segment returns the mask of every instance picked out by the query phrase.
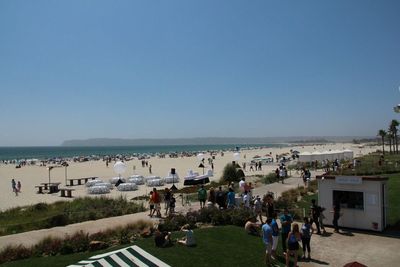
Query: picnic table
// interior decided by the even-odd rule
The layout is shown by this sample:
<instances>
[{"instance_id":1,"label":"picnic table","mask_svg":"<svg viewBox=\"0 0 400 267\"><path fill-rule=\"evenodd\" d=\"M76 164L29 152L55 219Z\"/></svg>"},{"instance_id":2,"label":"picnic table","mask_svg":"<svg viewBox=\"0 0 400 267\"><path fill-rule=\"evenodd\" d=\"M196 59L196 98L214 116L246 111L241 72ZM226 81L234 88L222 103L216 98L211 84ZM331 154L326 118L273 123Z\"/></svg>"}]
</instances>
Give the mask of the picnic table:
<instances>
[{"instance_id":1,"label":"picnic table","mask_svg":"<svg viewBox=\"0 0 400 267\"><path fill-rule=\"evenodd\" d=\"M76 190L75 189L65 188L60 188L61 196L62 197L67 197L72 198L72 191Z\"/></svg>"},{"instance_id":2,"label":"picnic table","mask_svg":"<svg viewBox=\"0 0 400 267\"><path fill-rule=\"evenodd\" d=\"M45 192L43 191L48 191L49 194L58 192L59 190L59 188L58 188L61 183L41 183L41 184L34 187L38 189L38 194L42 194Z\"/></svg>"},{"instance_id":3,"label":"picnic table","mask_svg":"<svg viewBox=\"0 0 400 267\"><path fill-rule=\"evenodd\" d=\"M83 177L85 178L80 178L66 179L69 181L69 185L68 183L67 186L71 186L78 185L86 184L89 180L94 180L98 178L99 177ZM77 181L77 184L74 184L74 181ZM84 183L81 182L85 181L84 182Z\"/></svg>"}]
</instances>

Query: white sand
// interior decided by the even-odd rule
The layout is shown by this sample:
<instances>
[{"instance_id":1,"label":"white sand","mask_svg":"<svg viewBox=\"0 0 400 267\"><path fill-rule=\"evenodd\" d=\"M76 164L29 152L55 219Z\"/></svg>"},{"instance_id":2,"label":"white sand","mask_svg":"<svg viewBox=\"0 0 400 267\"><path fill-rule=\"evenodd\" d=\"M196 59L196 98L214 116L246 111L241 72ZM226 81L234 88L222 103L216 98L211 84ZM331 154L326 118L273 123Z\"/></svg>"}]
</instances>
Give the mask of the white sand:
<instances>
[{"instance_id":1,"label":"white sand","mask_svg":"<svg viewBox=\"0 0 400 267\"><path fill-rule=\"evenodd\" d=\"M60 197L60 193L50 194L36 194L37 190L34 186L48 181L48 171L46 167L32 166L26 166L16 170L15 165L0 165L0 209L3 210L13 207L34 204L40 202L45 202L49 203L62 200L68 200L70 199ZM338 144L311 146L298 146L279 148L272 148L249 150L242 150L239 163L248 162L256 155L262 156L271 153L275 157L276 154L288 153L292 149L300 151L313 151L338 150L346 148L354 151L354 155L365 154L375 151L381 147L377 146L360 148L352 144L348 144L338 143ZM196 157L176 158L178 159L168 158L162 159L154 157L148 160L152 167L152 173L157 176L164 177L168 174L171 168L175 168L180 178L178 188L183 187L183 178L187 173L189 169L197 172L202 173L202 169L198 168L199 163ZM107 169L105 162L101 161L91 161L93 162L75 163L70 162L67 171L68 178L76 178L97 176L104 181L108 181L112 177L118 176L114 173L112 166L112 162ZM233 152L226 152L222 158L219 153L214 161L214 176L211 180L219 180L225 165L233 160ZM149 193L151 188L144 185L140 185L139 190L130 192L123 192L113 189L108 196L116 197L122 195L126 196L128 199ZM122 176L127 177L134 174L132 166L136 166L136 173L145 176L150 176L148 168L142 168L140 161L138 159L126 162L128 167L126 173ZM65 187L65 167L54 168L51 172L51 182L58 182L62 183L59 187ZM276 164L268 166L263 166L263 171L249 172L247 167L246 175L261 174L267 174L276 168ZM22 183L21 193L17 196L12 192L11 183L12 178ZM86 187L82 185L69 187L75 189L72 196L87 196ZM207 162L208 154L205 154L206 169L210 167ZM172 186L167 183L166 187Z\"/></svg>"}]
</instances>

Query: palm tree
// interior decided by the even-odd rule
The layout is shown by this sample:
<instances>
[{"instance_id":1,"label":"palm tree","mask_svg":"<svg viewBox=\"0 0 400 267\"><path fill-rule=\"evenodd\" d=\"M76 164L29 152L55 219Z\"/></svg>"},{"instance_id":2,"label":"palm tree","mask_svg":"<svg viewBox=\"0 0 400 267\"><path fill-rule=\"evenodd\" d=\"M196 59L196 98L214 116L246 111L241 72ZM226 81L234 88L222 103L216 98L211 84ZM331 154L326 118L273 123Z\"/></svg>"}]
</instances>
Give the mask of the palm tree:
<instances>
[{"instance_id":1,"label":"palm tree","mask_svg":"<svg viewBox=\"0 0 400 267\"><path fill-rule=\"evenodd\" d=\"M390 154L392 154L392 140L393 136L392 132L388 131L387 134L388 139L389 143Z\"/></svg>"},{"instance_id":2,"label":"palm tree","mask_svg":"<svg viewBox=\"0 0 400 267\"><path fill-rule=\"evenodd\" d=\"M385 142L385 138L387 134L385 130L382 129L378 131L378 137L379 135L382 139L382 142L383 154L385 154L385 150L384 148Z\"/></svg>"},{"instance_id":3,"label":"palm tree","mask_svg":"<svg viewBox=\"0 0 400 267\"><path fill-rule=\"evenodd\" d=\"M393 145L395 149L394 150L397 155L398 153L398 144L397 135L398 131L397 127L399 126L399 122L396 120L392 120L389 128L393 135Z\"/></svg>"}]
</instances>

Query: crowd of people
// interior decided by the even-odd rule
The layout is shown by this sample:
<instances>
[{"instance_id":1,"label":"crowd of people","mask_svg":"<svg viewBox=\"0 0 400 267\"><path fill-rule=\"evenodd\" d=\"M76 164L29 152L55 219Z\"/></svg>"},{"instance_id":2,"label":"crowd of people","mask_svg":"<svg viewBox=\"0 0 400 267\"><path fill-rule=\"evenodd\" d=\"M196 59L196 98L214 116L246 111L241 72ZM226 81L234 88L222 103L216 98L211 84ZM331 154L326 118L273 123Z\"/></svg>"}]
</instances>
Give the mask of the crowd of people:
<instances>
[{"instance_id":1,"label":"crowd of people","mask_svg":"<svg viewBox=\"0 0 400 267\"><path fill-rule=\"evenodd\" d=\"M286 262L286 266L290 266L290 260L292 257L294 266L297 266L298 256L298 252L300 248L300 241L303 252L302 260L311 260L311 238L314 233L321 235L326 233L323 221L325 217L323 213L325 209L317 205L315 198L311 202L309 217L304 217L301 227L297 222L294 222L293 218L288 209L284 209L283 214L279 217L281 228L279 228L277 221L277 214L275 211L272 197L267 195L265 198L267 205L267 212L266 210L267 219L265 223L261 222L260 224L256 223L256 217L249 219L245 226L245 230L250 234L254 234L258 235L258 230L261 228L262 239L266 249L265 258L266 265L271 265L273 259L277 257L276 253L279 237L281 238L282 249ZM335 202L333 209L333 224L336 232L339 232L338 222L340 215L340 202Z\"/></svg>"},{"instance_id":2,"label":"crowd of people","mask_svg":"<svg viewBox=\"0 0 400 267\"><path fill-rule=\"evenodd\" d=\"M232 182L228 184L228 190L224 191L221 185L217 190L211 187L208 192L204 185L200 186L197 192L198 200L201 208L217 206L220 209L232 209L239 206L251 210L253 215L247 221L244 228L247 233L256 236L261 236L265 247L265 261L267 265L271 265L273 259L277 258L277 250L279 239L281 240L283 255L286 261L286 266L289 266L292 258L295 267L297 266L298 256L298 252L300 248L300 241L303 252L302 260L311 260L311 238L313 234L322 235L326 233L323 222L325 208L318 206L315 199L312 199L311 203L309 216L304 217L301 225L293 220L293 216L289 212L287 208L284 209L278 220L278 215L274 205L274 198L273 194L269 192L261 198L260 196L252 197L252 185L243 178L238 184L239 192L238 197L235 193L235 186ZM156 188L150 193L150 217L157 213L156 217L161 217L161 197ZM174 196L170 190L166 187L164 193L165 215L174 213L175 201ZM180 230L185 232L186 236L176 242L187 245L193 245L194 241L193 231L187 225ZM333 209L333 224L336 232L339 231L338 221L340 216L340 203L335 201ZM158 246L163 246L171 244L170 237L170 233L159 231L156 235L159 240Z\"/></svg>"}]
</instances>

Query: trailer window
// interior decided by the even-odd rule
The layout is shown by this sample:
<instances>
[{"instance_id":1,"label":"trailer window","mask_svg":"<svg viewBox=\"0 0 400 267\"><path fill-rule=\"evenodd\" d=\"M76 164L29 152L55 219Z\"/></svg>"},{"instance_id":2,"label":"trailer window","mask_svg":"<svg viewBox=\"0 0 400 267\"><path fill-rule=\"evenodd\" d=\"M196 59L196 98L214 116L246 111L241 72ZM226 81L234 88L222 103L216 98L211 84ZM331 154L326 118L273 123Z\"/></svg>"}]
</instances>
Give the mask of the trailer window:
<instances>
[{"instance_id":1,"label":"trailer window","mask_svg":"<svg viewBox=\"0 0 400 267\"><path fill-rule=\"evenodd\" d=\"M364 210L364 196L363 192L345 191L334 190L333 193L333 203L337 202L335 201L340 201L340 204L341 208L354 209Z\"/></svg>"}]
</instances>

